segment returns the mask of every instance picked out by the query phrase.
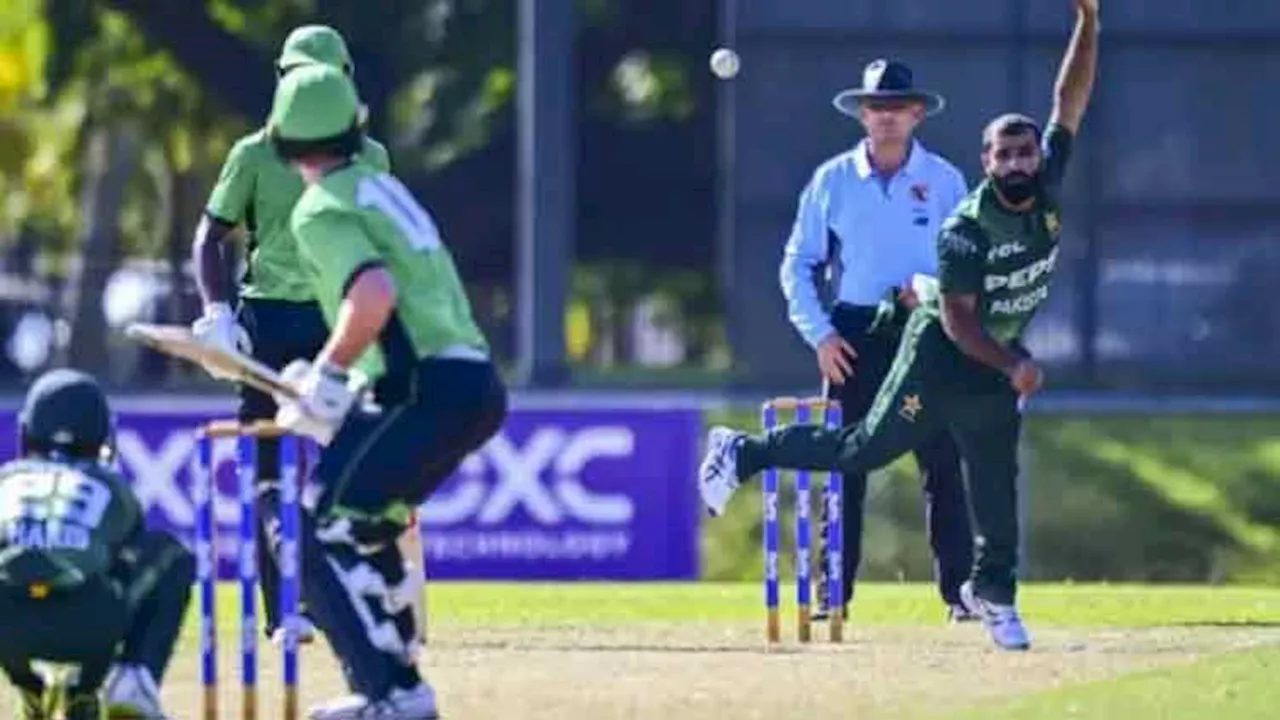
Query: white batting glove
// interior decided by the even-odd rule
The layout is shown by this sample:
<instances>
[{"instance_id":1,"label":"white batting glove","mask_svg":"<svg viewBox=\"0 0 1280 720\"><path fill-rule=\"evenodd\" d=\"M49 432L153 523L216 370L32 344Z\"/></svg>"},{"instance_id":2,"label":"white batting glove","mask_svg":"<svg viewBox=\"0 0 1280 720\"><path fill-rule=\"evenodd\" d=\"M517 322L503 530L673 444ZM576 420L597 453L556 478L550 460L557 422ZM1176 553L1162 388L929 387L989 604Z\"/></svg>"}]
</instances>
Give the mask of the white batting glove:
<instances>
[{"instance_id":1,"label":"white batting glove","mask_svg":"<svg viewBox=\"0 0 1280 720\"><path fill-rule=\"evenodd\" d=\"M233 311L228 303L212 303L206 307L203 315L192 324L191 330L194 339L202 345L228 353L242 353L250 356L252 350L247 331L237 323ZM206 366L206 370L216 379L225 380L236 380L235 376Z\"/></svg>"},{"instance_id":2,"label":"white batting glove","mask_svg":"<svg viewBox=\"0 0 1280 720\"><path fill-rule=\"evenodd\" d=\"M296 389L300 396L295 400L277 394L278 411L275 420L276 424L297 434L310 436L323 446L328 446L358 398L356 390L349 386L349 374L335 366L327 364L317 364L303 360L295 360L285 367L281 374L284 381Z\"/></svg>"}]
</instances>

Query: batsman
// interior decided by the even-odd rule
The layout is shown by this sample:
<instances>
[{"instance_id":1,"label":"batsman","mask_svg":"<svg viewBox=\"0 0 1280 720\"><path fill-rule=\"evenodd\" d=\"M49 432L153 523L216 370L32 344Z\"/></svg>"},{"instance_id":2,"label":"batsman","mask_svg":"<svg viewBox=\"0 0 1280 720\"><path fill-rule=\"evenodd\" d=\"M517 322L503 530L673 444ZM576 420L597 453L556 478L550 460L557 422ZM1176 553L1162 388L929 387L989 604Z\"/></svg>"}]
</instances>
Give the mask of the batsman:
<instances>
[{"instance_id":1,"label":"batsman","mask_svg":"<svg viewBox=\"0 0 1280 720\"><path fill-rule=\"evenodd\" d=\"M19 415L21 458L0 466L0 667L20 692L22 719L52 720L58 689L47 687L35 663L49 663L70 668L73 676L65 691L64 715L71 720L100 720L105 704L115 716L163 718L158 691L178 638L195 574L195 558L170 534L144 529L142 509L125 479L112 466L113 419L105 397L91 376L64 368L46 373L32 385ZM105 679L105 703L98 695Z\"/></svg>"},{"instance_id":2,"label":"batsman","mask_svg":"<svg viewBox=\"0 0 1280 720\"><path fill-rule=\"evenodd\" d=\"M315 64L289 73L278 86L267 131L277 154L297 167L307 188L292 212L291 225L304 275L320 303L329 332L322 349L315 356L296 359L281 374L299 391L296 400L280 397L276 423L325 446L303 493L302 590L314 619L341 660L352 694L311 710L314 720L353 720L369 718L425 719L438 717L434 690L419 675L411 649L416 635L411 603L418 586L407 577L397 539L412 522L412 512L471 454L498 431L507 413L507 391L490 359L488 342L477 326L455 264L434 220L396 177L358 159L363 136L357 94L348 76L330 66ZM375 403L356 402L368 390Z\"/></svg>"},{"instance_id":3,"label":"batsman","mask_svg":"<svg viewBox=\"0 0 1280 720\"><path fill-rule=\"evenodd\" d=\"M239 139L230 152L208 200L193 243L193 261L205 310L193 326L193 335L202 342L222 350L239 350L278 370L295 357L315 355L323 344L328 330L312 289L304 276L288 218L305 186L296 171L274 154L264 128ZM337 31L324 25L304 25L293 30L284 42L275 67L280 78L310 64L326 64L350 76L355 69L345 41ZM279 571L265 539L265 526L274 519L260 512L257 562L264 604L267 636L279 642ZM279 486L279 442L265 437L259 447L256 477L260 494L273 491ZM270 420L278 409L271 396L241 384L239 415L240 421ZM383 170L390 168L387 150L375 140L363 138L359 153L364 161ZM247 234L247 265L238 287L231 271L237 258L234 230L241 226ZM299 635L307 642L314 632L309 622L304 622ZM215 369L208 370L214 377L228 380Z\"/></svg>"},{"instance_id":4,"label":"batsman","mask_svg":"<svg viewBox=\"0 0 1280 720\"><path fill-rule=\"evenodd\" d=\"M723 427L712 428L698 479L703 500L712 515L720 515L740 483L767 468L868 472L885 466L943 428L953 431L966 462L969 495L977 536L972 576L961 588L962 602L983 620L995 644L1002 649L1026 650L1031 644L1016 607L1016 571L1018 563L1017 454L1023 401L1041 387L1042 371L1021 342L1023 332L1047 298L1058 255L1062 221L1058 202L1073 142L1092 93L1097 59L1099 0L1074 0L1077 20L1056 82L1052 114L1044 131L1028 116L1009 114L995 118L983 131L981 159L986 178L954 210L939 232L939 283L909 318L894 361L867 414L858 424L837 430L818 425L790 425L757 437Z\"/></svg>"}]
</instances>

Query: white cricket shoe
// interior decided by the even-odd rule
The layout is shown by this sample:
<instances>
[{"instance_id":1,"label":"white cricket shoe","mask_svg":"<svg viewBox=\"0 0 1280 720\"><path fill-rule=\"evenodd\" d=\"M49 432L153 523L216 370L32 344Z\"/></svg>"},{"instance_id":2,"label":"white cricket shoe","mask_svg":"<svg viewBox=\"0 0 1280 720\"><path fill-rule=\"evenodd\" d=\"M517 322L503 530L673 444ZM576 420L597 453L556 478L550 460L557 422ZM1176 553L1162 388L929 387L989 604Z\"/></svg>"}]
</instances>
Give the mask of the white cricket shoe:
<instances>
[{"instance_id":1,"label":"white cricket shoe","mask_svg":"<svg viewBox=\"0 0 1280 720\"><path fill-rule=\"evenodd\" d=\"M434 691L429 684L424 682L410 690L395 688L384 699L374 701L359 693L343 697L309 710L310 720L439 720L439 715Z\"/></svg>"},{"instance_id":2,"label":"white cricket shoe","mask_svg":"<svg viewBox=\"0 0 1280 720\"><path fill-rule=\"evenodd\" d=\"M111 670L104 684L103 698L109 717L145 718L149 720L161 720L168 717L160 707L159 689L151 673L146 667L139 665L116 665Z\"/></svg>"},{"instance_id":3,"label":"white cricket shoe","mask_svg":"<svg viewBox=\"0 0 1280 720\"><path fill-rule=\"evenodd\" d=\"M961 599L966 608L981 618L993 641L1000 648L1006 650L1029 650L1031 642L1029 635L1023 624L1015 606L992 603L977 596L974 590L972 581L967 581L960 587Z\"/></svg>"},{"instance_id":4,"label":"white cricket shoe","mask_svg":"<svg viewBox=\"0 0 1280 720\"><path fill-rule=\"evenodd\" d=\"M311 620L305 616L297 615L297 640L298 644L310 644L314 642L319 631ZM283 645L285 632L284 627L278 627L271 633L271 643L278 647Z\"/></svg>"},{"instance_id":5,"label":"white cricket shoe","mask_svg":"<svg viewBox=\"0 0 1280 720\"><path fill-rule=\"evenodd\" d=\"M714 517L722 515L730 499L740 484L737 474L737 462L736 453L739 444L746 434L726 427L716 426L708 432L706 453L699 469L699 488L702 499L710 515Z\"/></svg>"}]
</instances>

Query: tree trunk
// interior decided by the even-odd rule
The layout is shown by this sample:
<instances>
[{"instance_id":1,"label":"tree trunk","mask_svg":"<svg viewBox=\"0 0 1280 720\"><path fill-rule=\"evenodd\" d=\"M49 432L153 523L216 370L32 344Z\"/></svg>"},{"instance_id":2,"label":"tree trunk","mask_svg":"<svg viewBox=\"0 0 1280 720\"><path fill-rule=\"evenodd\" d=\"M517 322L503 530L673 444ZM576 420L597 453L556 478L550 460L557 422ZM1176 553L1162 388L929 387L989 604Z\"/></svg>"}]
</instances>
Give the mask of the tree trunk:
<instances>
[{"instance_id":1,"label":"tree trunk","mask_svg":"<svg viewBox=\"0 0 1280 720\"><path fill-rule=\"evenodd\" d=\"M83 239L80 260L66 286L66 300L71 330L66 360L69 365L89 371L104 371L109 364L106 317L102 303L107 281L120 262L121 246L118 220L128 182L138 164L139 140L136 128L125 126L99 126L90 130L85 149L81 214L84 219Z\"/></svg>"},{"instance_id":2,"label":"tree trunk","mask_svg":"<svg viewBox=\"0 0 1280 720\"><path fill-rule=\"evenodd\" d=\"M167 234L167 261L171 287L165 322L183 324L190 322L199 311L199 303L194 300L193 283L187 269L191 256L191 239L194 234L196 221L200 212L200 178L190 171L175 171L171 176L171 194L174 211Z\"/></svg>"}]
</instances>

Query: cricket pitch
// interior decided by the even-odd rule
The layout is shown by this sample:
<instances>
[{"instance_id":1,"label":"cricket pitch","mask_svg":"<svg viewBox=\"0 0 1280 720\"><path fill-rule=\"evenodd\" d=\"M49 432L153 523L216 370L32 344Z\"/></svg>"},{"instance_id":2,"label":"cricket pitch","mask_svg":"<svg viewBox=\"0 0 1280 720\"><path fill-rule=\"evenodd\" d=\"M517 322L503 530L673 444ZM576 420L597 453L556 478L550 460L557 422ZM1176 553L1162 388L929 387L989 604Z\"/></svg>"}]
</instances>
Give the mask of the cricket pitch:
<instances>
[{"instance_id":1,"label":"cricket pitch","mask_svg":"<svg viewBox=\"0 0 1280 720\"><path fill-rule=\"evenodd\" d=\"M630 608L641 615L610 622L586 612L579 623L565 617L565 607L539 614L541 597L556 597L555 588L534 589L524 603L521 585L504 585L502 602L522 608L517 616L498 609L466 610L467 594L460 588L434 588L429 595L429 647L420 665L438 692L443 717L520 719L685 718L940 718L985 703L1058 687L1191 662L1220 652L1280 643L1280 630L1240 624L1189 623L1157 627L1037 627L1029 616L1035 649L1025 654L993 650L981 625L932 623L849 623L842 645L825 641L825 624L815 625L815 642L802 647L794 639L794 623L784 625L784 643L769 649L763 641L763 612L733 605L754 596L754 585L727 600L731 609L707 613L691 610L689 620L643 620L645 608ZM195 627L189 625L162 691L166 707L176 718L197 718L201 693ZM239 718L240 693L235 606L229 602L220 616L220 717ZM324 641L303 648L303 708L344 692L344 681ZM259 717L279 717L281 668L278 648L260 643ZM622 591L621 603L644 592L644 585ZM929 589L917 585L918 602L929 605ZM565 588L566 605L573 605L573 589Z\"/></svg>"}]
</instances>

